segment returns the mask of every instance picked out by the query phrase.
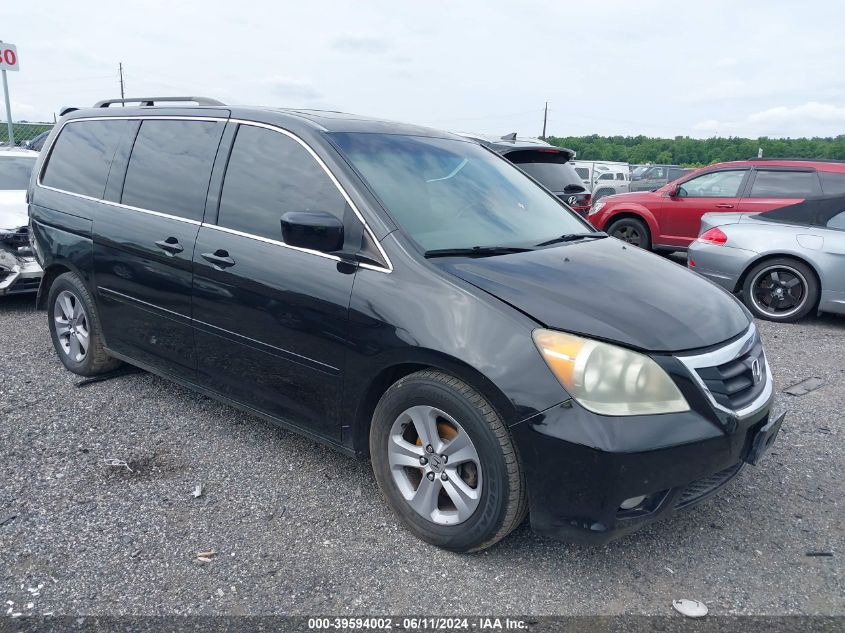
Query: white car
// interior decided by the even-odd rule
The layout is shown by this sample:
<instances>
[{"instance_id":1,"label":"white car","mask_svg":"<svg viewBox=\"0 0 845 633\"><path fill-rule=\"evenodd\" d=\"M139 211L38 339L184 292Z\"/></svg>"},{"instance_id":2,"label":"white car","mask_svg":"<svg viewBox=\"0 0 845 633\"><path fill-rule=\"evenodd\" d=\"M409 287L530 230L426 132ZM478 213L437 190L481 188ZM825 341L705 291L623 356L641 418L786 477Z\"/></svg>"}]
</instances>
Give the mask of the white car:
<instances>
[{"instance_id":1,"label":"white car","mask_svg":"<svg viewBox=\"0 0 845 633\"><path fill-rule=\"evenodd\" d=\"M0 296L37 291L42 277L42 270L36 261L31 250L28 231L28 213L26 199L26 194L31 174L38 156L38 152L28 150L8 148L0 148Z\"/></svg>"}]
</instances>

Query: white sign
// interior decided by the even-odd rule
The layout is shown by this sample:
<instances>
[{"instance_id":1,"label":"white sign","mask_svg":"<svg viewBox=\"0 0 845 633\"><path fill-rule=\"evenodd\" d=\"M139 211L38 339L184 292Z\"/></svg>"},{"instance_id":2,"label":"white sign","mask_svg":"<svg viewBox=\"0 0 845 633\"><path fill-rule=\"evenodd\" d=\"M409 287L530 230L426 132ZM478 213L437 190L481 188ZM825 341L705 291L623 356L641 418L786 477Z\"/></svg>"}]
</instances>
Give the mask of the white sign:
<instances>
[{"instance_id":1,"label":"white sign","mask_svg":"<svg viewBox=\"0 0 845 633\"><path fill-rule=\"evenodd\" d=\"M19 67L17 49L15 45L5 42L0 42L0 70L9 71L19 71Z\"/></svg>"}]
</instances>

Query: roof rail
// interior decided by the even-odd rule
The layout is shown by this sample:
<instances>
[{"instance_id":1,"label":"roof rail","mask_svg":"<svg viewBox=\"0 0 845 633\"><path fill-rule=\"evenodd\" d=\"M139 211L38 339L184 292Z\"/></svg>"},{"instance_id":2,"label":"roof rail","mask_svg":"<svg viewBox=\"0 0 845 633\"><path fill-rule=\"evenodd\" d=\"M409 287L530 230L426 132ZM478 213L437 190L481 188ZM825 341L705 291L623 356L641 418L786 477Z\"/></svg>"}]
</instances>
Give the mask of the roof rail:
<instances>
[{"instance_id":1,"label":"roof rail","mask_svg":"<svg viewBox=\"0 0 845 633\"><path fill-rule=\"evenodd\" d=\"M106 108L113 104L139 103L143 106L153 106L161 102L192 102L202 106L224 106L225 104L217 100L205 97L190 96L184 97L157 97L135 98L112 99L102 100L95 103L93 107L98 108Z\"/></svg>"},{"instance_id":2,"label":"roof rail","mask_svg":"<svg viewBox=\"0 0 845 633\"><path fill-rule=\"evenodd\" d=\"M812 162L835 163L845 163L845 160L825 158L812 158L790 157L759 157L755 156L746 160L750 161L780 161L803 162Z\"/></svg>"}]
</instances>

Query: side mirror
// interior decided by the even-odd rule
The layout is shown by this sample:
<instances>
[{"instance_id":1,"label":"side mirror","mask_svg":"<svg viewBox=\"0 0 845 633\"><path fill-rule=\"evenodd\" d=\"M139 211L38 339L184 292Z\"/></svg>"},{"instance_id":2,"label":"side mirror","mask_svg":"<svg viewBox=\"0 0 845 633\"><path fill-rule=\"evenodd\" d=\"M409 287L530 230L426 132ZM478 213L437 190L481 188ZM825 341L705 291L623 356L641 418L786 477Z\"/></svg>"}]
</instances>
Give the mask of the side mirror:
<instances>
[{"instance_id":1,"label":"side mirror","mask_svg":"<svg viewBox=\"0 0 845 633\"><path fill-rule=\"evenodd\" d=\"M342 221L332 214L322 211L309 211L307 212L287 212L281 218L281 226L283 241L288 245L327 253L342 250L344 243L344 227Z\"/></svg>"},{"instance_id":2,"label":"side mirror","mask_svg":"<svg viewBox=\"0 0 845 633\"><path fill-rule=\"evenodd\" d=\"M683 197L681 191L681 186L679 185L673 185L669 190L668 195L673 198L679 197Z\"/></svg>"}]
</instances>

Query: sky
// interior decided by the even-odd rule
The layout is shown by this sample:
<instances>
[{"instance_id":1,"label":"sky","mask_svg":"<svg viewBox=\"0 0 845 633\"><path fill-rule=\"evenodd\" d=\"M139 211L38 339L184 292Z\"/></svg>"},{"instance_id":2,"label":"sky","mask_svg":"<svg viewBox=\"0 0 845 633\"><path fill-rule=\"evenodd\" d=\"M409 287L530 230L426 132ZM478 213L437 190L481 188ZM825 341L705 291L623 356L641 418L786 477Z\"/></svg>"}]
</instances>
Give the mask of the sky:
<instances>
[{"instance_id":1,"label":"sky","mask_svg":"<svg viewBox=\"0 0 845 633\"><path fill-rule=\"evenodd\" d=\"M89 106L99 99L119 97L118 63L123 62L127 96L204 95L229 103L338 110L457 131L534 136L541 134L545 101L549 104L547 135L563 136L592 134L775 137L832 136L845 133L845 3L841 0L710 0L702 2L671 0L451 0L238 0L135 0L0 2L0 39L17 44L21 71L8 74L14 120L51 120L61 106Z\"/></svg>"}]
</instances>

